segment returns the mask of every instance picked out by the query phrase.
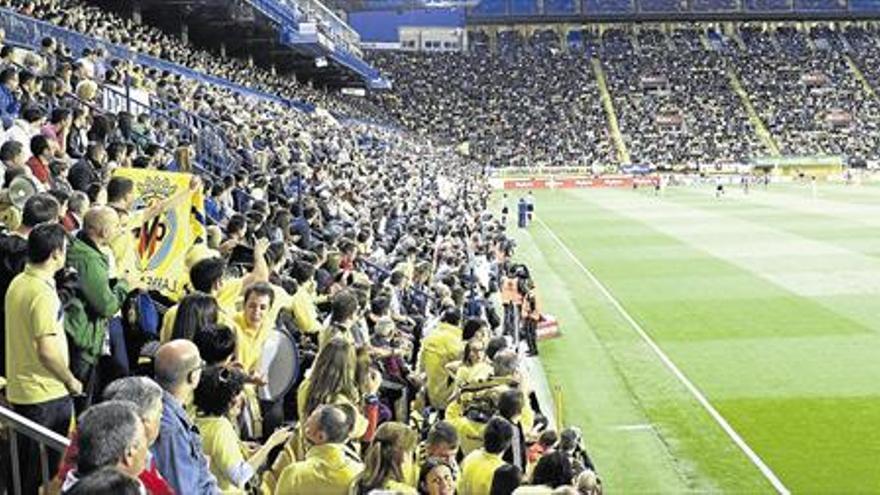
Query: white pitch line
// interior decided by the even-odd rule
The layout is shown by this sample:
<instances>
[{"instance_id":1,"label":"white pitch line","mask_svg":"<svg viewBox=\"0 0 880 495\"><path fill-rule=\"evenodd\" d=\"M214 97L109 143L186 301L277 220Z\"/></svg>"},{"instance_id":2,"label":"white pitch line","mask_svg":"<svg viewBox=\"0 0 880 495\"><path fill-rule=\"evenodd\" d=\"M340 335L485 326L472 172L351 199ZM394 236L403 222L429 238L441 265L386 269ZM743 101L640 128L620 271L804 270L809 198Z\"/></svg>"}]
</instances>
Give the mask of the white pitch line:
<instances>
[{"instance_id":1,"label":"white pitch line","mask_svg":"<svg viewBox=\"0 0 880 495\"><path fill-rule=\"evenodd\" d=\"M730 438L734 443L759 470L779 494L790 495L789 491L778 477L733 428L704 395L684 374L625 309L602 283L595 276L572 252L544 221L540 217L534 216L537 220L566 254L586 275L663 363L684 386Z\"/></svg>"},{"instance_id":2,"label":"white pitch line","mask_svg":"<svg viewBox=\"0 0 880 495\"><path fill-rule=\"evenodd\" d=\"M643 431L654 430L653 425L649 424L633 424L631 425L621 425L613 427L614 430L621 431Z\"/></svg>"}]
</instances>

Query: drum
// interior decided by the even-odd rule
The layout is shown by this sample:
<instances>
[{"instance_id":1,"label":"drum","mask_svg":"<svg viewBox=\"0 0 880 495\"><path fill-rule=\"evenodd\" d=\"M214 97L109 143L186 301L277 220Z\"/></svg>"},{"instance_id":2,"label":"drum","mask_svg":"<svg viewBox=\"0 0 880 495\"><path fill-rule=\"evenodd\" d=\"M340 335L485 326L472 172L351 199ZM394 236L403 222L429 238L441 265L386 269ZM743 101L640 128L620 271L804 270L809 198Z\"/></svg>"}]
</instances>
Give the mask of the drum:
<instances>
[{"instance_id":1,"label":"drum","mask_svg":"<svg viewBox=\"0 0 880 495\"><path fill-rule=\"evenodd\" d=\"M258 388L258 396L260 400L272 402L282 398L298 380L300 369L300 359L298 346L293 338L287 333L280 330L272 329L263 344L258 371L266 378L267 384Z\"/></svg>"}]
</instances>

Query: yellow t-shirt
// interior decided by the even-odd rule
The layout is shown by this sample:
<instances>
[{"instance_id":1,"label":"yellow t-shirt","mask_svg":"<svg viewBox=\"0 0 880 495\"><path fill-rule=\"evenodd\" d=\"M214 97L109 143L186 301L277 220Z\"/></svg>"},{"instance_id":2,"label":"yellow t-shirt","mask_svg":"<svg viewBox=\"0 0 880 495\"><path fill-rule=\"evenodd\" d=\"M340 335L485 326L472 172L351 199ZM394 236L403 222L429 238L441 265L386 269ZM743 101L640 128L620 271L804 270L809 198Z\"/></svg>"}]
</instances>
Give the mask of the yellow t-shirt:
<instances>
[{"instance_id":1,"label":"yellow t-shirt","mask_svg":"<svg viewBox=\"0 0 880 495\"><path fill-rule=\"evenodd\" d=\"M232 318L234 324L233 328L236 334L236 351L237 361L242 364L246 371L253 372L259 364L262 352L262 347L270 331L274 328L278 317L282 310L290 310L292 297L280 286L272 285L274 296L272 305L264 317L261 330L257 331L248 328L243 311L237 311ZM242 295L248 288L242 287Z\"/></svg>"},{"instance_id":2,"label":"yellow t-shirt","mask_svg":"<svg viewBox=\"0 0 880 495\"><path fill-rule=\"evenodd\" d=\"M306 333L317 333L322 329L321 324L318 320L317 310L315 296L312 289L309 285L303 284L291 298L290 307L293 313L296 325L302 331Z\"/></svg>"},{"instance_id":3,"label":"yellow t-shirt","mask_svg":"<svg viewBox=\"0 0 880 495\"><path fill-rule=\"evenodd\" d=\"M460 447L465 456L474 451L483 447L483 435L486 425L469 419L466 417L461 416L452 419L448 418L447 419L457 431L459 437Z\"/></svg>"},{"instance_id":4,"label":"yellow t-shirt","mask_svg":"<svg viewBox=\"0 0 880 495\"><path fill-rule=\"evenodd\" d=\"M268 318L265 319L261 329L254 329L248 328L247 322L243 312L239 312L233 317L234 329L236 336L236 358L246 372L251 373L255 371L259 365L262 353L263 346L269 334L271 327L268 323Z\"/></svg>"},{"instance_id":5,"label":"yellow t-shirt","mask_svg":"<svg viewBox=\"0 0 880 495\"><path fill-rule=\"evenodd\" d=\"M348 495L350 486L354 480L363 470L363 464L349 457L344 452L341 444L326 444L311 447L307 453L304 461L294 463L283 470L275 489L275 495L310 494L308 495Z\"/></svg>"},{"instance_id":6,"label":"yellow t-shirt","mask_svg":"<svg viewBox=\"0 0 880 495\"><path fill-rule=\"evenodd\" d=\"M505 464L500 454L491 454L486 452L482 449L478 449L467 456L462 463L461 472L462 473L457 485L457 492L461 494L474 495L490 495L495 470Z\"/></svg>"},{"instance_id":7,"label":"yellow t-shirt","mask_svg":"<svg viewBox=\"0 0 880 495\"><path fill-rule=\"evenodd\" d=\"M351 330L341 331L341 327L335 325L331 323L321 329L318 337L319 351L323 349L330 340L331 340L338 335L353 346L357 345L353 334Z\"/></svg>"},{"instance_id":8,"label":"yellow t-shirt","mask_svg":"<svg viewBox=\"0 0 880 495\"><path fill-rule=\"evenodd\" d=\"M440 409L445 409L450 396L453 390L452 382L445 368L447 364L460 358L463 350L462 330L455 326L442 322L435 331L424 339L420 356L419 368L427 373L427 390L431 405Z\"/></svg>"},{"instance_id":9,"label":"yellow t-shirt","mask_svg":"<svg viewBox=\"0 0 880 495\"><path fill-rule=\"evenodd\" d=\"M218 302L218 306L220 310L218 319L220 324L224 324L234 329L235 324L233 318L240 308L238 307L243 293L242 278L230 278L224 280L220 289L215 298ZM171 338L179 304L169 308L163 317L162 326L160 333L160 342L165 343L172 339Z\"/></svg>"},{"instance_id":10,"label":"yellow t-shirt","mask_svg":"<svg viewBox=\"0 0 880 495\"><path fill-rule=\"evenodd\" d=\"M138 262L137 239L133 230L142 226L143 220L143 216L141 212L131 212L120 219L120 233L110 241L110 248L116 262L116 273L123 274L127 271L138 273L142 271Z\"/></svg>"},{"instance_id":11,"label":"yellow t-shirt","mask_svg":"<svg viewBox=\"0 0 880 495\"><path fill-rule=\"evenodd\" d=\"M210 459L210 471L217 478L218 486L224 494L245 494L244 489L236 485L229 473L236 469L241 469L241 464L246 462L242 449L242 445L238 435L232 423L226 417L196 417L194 421L200 432L205 455Z\"/></svg>"},{"instance_id":12,"label":"yellow t-shirt","mask_svg":"<svg viewBox=\"0 0 880 495\"><path fill-rule=\"evenodd\" d=\"M464 364L457 370L454 382L456 387L461 387L467 384L482 380L486 380L492 376L494 370L492 364L484 361L482 361L470 366Z\"/></svg>"},{"instance_id":13,"label":"yellow t-shirt","mask_svg":"<svg viewBox=\"0 0 880 495\"><path fill-rule=\"evenodd\" d=\"M69 360L68 346L63 324L63 310L56 291L52 274L27 265L23 273L16 276L9 287L5 301L5 328L6 376L8 380L6 392L9 401L14 404L36 404L60 398L69 395L65 385L52 374L41 362L37 353L36 338L50 336L67 365Z\"/></svg>"},{"instance_id":14,"label":"yellow t-shirt","mask_svg":"<svg viewBox=\"0 0 880 495\"><path fill-rule=\"evenodd\" d=\"M217 301L221 311L229 315L233 315L239 311L243 302L242 299L245 287L243 285L243 277L223 279L221 287L216 296Z\"/></svg>"}]
</instances>

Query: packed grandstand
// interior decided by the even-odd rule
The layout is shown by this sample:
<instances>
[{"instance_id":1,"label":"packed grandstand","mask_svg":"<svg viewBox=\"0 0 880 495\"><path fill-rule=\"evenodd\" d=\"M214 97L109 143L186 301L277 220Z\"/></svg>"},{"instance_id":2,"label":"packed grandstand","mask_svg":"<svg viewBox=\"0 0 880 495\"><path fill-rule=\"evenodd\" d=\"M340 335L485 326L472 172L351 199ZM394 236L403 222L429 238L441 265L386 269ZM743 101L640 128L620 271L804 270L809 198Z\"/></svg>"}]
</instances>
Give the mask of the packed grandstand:
<instances>
[{"instance_id":1,"label":"packed grandstand","mask_svg":"<svg viewBox=\"0 0 880 495\"><path fill-rule=\"evenodd\" d=\"M745 25L723 33L706 26L578 31L575 37L550 29L500 31L497 37L474 31L467 53L375 52L367 56L393 83L393 90L360 97L341 94L193 45L161 30L79 0L0 0L3 16L17 31L0 34L0 154L5 185L0 195L0 285L4 294L4 403L16 414L64 437L65 452L43 451L32 437L19 437L10 456L8 429L0 449L0 493L37 493L46 473L51 493L487 493L601 493L601 482L578 430L548 420L550 405L537 400L527 365L536 359L540 298L527 266L518 263L501 208L494 205L486 178L491 167L576 166L612 170L635 162L674 169L700 162L738 162L769 155L831 155L872 160L878 156L878 104L873 89L879 82L880 33L862 26L763 29ZM145 54L172 65L155 66L120 54Z\"/></svg>"},{"instance_id":2,"label":"packed grandstand","mask_svg":"<svg viewBox=\"0 0 880 495\"><path fill-rule=\"evenodd\" d=\"M555 30L512 30L498 34L494 53L485 38L471 37L471 50L464 54L378 52L374 61L394 79L395 91L375 97L404 126L453 141L469 141L474 155L496 166L574 166L642 164L669 168L716 162L745 162L756 157L776 155L830 155L869 160L877 157L877 101L874 95L878 38L872 27L852 26L830 30L826 25L770 28L745 24L726 34L709 26L685 25L669 29L647 27L576 31L563 38ZM612 130L597 78L601 74L620 132ZM756 124L770 132L764 140Z\"/></svg>"}]
</instances>

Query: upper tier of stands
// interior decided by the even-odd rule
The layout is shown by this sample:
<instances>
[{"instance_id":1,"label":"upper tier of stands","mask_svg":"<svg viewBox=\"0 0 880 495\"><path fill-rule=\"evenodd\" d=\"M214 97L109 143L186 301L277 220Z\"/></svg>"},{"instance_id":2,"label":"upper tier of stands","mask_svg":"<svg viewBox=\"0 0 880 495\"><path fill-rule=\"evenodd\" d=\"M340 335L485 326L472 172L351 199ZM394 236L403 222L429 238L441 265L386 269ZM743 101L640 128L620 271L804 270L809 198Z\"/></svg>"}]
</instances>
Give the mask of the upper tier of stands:
<instances>
[{"instance_id":1,"label":"upper tier of stands","mask_svg":"<svg viewBox=\"0 0 880 495\"><path fill-rule=\"evenodd\" d=\"M470 38L470 52L462 55L399 52L377 53L372 57L397 85L394 93L373 98L405 125L456 142L469 140L472 153L494 165L606 165L616 163L620 155L611 152L614 139L590 59L600 60L621 139L634 163L667 166L746 160L774 154L777 147L782 155L824 155L871 159L880 158L876 134L880 121L876 96L878 39L874 29L850 28L842 32L819 24L806 31L787 27L766 31L743 24L732 36L694 25L670 30L649 27L570 31L563 41L556 30L535 30L527 40L518 31L500 30L494 40L477 30ZM769 130L769 139L762 139L756 121ZM848 56L854 46L860 55L853 60Z\"/></svg>"}]
</instances>

